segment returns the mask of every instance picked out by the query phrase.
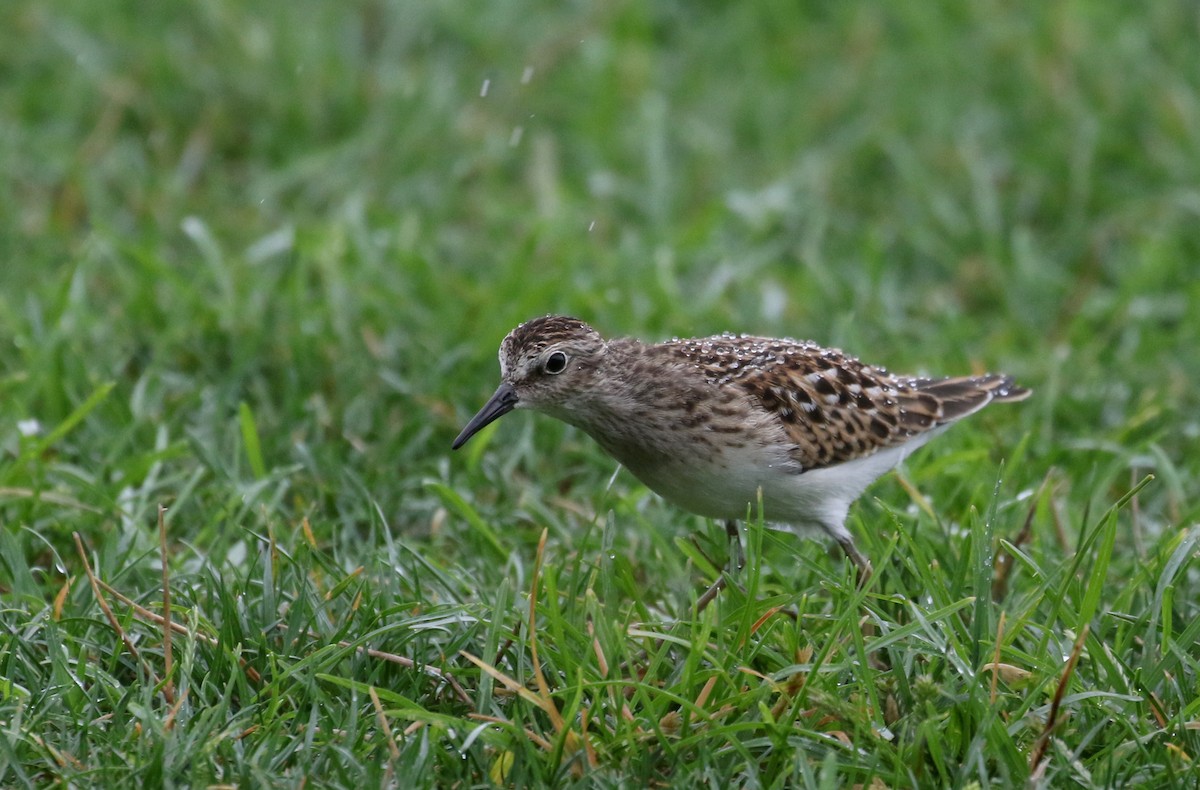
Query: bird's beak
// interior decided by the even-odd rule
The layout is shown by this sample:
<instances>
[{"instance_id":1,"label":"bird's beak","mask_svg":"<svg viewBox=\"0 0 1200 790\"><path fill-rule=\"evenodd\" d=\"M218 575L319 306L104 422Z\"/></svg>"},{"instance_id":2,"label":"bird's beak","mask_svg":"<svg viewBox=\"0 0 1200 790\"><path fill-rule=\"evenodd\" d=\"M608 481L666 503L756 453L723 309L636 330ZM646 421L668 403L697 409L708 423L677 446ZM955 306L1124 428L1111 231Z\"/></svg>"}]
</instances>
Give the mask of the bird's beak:
<instances>
[{"instance_id":1,"label":"bird's beak","mask_svg":"<svg viewBox=\"0 0 1200 790\"><path fill-rule=\"evenodd\" d=\"M452 449L457 450L462 446L476 433L495 420L514 409L518 400L518 394L511 384L506 382L501 384L487 402L467 424L452 444Z\"/></svg>"}]
</instances>

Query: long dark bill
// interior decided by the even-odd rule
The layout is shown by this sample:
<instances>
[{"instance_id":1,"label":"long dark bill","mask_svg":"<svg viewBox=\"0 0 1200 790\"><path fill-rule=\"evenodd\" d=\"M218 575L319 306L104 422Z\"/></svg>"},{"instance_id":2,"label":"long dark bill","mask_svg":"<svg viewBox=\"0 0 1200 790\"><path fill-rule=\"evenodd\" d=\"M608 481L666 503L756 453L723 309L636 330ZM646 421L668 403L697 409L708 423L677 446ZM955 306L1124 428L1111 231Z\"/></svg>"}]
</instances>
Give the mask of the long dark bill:
<instances>
[{"instance_id":1,"label":"long dark bill","mask_svg":"<svg viewBox=\"0 0 1200 790\"><path fill-rule=\"evenodd\" d=\"M469 440L472 436L492 422L515 408L518 396L514 388L508 383L502 383L487 402L467 424L452 444L452 449L457 450Z\"/></svg>"}]
</instances>

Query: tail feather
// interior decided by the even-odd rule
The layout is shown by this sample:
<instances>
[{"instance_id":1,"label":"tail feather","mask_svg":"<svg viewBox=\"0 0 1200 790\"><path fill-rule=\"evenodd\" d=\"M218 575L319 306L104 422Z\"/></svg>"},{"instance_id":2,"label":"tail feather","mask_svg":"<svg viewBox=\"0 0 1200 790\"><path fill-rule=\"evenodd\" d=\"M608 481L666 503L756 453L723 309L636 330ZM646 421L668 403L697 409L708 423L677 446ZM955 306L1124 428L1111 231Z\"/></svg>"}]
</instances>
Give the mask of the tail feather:
<instances>
[{"instance_id":1,"label":"tail feather","mask_svg":"<svg viewBox=\"0 0 1200 790\"><path fill-rule=\"evenodd\" d=\"M915 424L927 429L930 425L946 424L970 415L992 402L1006 402L1023 400L1031 394L1031 390L1020 386L1010 376L994 374L936 379L918 379L912 383L915 390L913 398L905 405L905 416Z\"/></svg>"}]
</instances>

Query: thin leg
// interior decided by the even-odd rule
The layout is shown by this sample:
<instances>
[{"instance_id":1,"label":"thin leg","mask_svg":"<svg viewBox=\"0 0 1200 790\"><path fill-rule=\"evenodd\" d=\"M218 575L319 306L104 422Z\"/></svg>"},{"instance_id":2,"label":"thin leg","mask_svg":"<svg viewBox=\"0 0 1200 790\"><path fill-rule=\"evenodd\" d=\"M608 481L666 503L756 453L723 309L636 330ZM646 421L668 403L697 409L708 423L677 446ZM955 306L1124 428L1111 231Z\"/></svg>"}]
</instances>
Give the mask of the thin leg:
<instances>
[{"instance_id":1,"label":"thin leg","mask_svg":"<svg viewBox=\"0 0 1200 790\"><path fill-rule=\"evenodd\" d=\"M730 558L733 569L739 571L743 569L745 564L745 558L742 544L740 531L736 521L727 519L724 523L730 546Z\"/></svg>"},{"instance_id":2,"label":"thin leg","mask_svg":"<svg viewBox=\"0 0 1200 790\"><path fill-rule=\"evenodd\" d=\"M844 552L852 561L857 567L859 586L864 586L873 573L872 566L868 558L859 551L854 544L851 536L847 535L843 536L834 536Z\"/></svg>"},{"instance_id":3,"label":"thin leg","mask_svg":"<svg viewBox=\"0 0 1200 790\"><path fill-rule=\"evenodd\" d=\"M728 575L744 569L745 559L740 532L736 520L726 520L724 524L729 542L730 565L702 595L697 600L695 610L697 614L704 610L728 584Z\"/></svg>"},{"instance_id":4,"label":"thin leg","mask_svg":"<svg viewBox=\"0 0 1200 790\"><path fill-rule=\"evenodd\" d=\"M856 547L851 537L847 535L843 537L836 537L837 541L845 553L855 564L857 570L859 590L864 588L874 572L870 562ZM861 633L864 639L873 638L876 634L875 624L870 621L868 613L860 622ZM890 668L886 661L873 652L867 656L868 665L877 670L886 670Z\"/></svg>"},{"instance_id":5,"label":"thin leg","mask_svg":"<svg viewBox=\"0 0 1200 790\"><path fill-rule=\"evenodd\" d=\"M706 608L727 585L727 575L723 572L710 587L697 599L695 607L696 614L698 614Z\"/></svg>"}]
</instances>

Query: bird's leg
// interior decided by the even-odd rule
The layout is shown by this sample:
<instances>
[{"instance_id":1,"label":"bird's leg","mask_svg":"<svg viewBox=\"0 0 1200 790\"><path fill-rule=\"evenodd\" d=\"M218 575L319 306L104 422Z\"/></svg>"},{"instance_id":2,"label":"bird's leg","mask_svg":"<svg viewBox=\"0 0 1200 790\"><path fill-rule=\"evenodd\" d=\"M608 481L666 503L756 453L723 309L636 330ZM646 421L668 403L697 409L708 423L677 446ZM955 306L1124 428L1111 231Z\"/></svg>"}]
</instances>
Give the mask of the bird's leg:
<instances>
[{"instance_id":1,"label":"bird's leg","mask_svg":"<svg viewBox=\"0 0 1200 790\"><path fill-rule=\"evenodd\" d=\"M851 535L839 536L835 538L844 552L856 566L859 586L863 588L874 572L868 558L860 552L854 544Z\"/></svg>"},{"instance_id":2,"label":"bird's leg","mask_svg":"<svg viewBox=\"0 0 1200 790\"><path fill-rule=\"evenodd\" d=\"M864 588L873 574L872 566L868 558L859 551L849 535L835 537L837 542L856 567L858 579L858 586L860 590ZM860 622L861 635L866 639L873 638L876 634L875 624L870 621L868 613ZM877 670L886 670L890 668L886 661L880 658L876 653L872 652L866 657L870 666Z\"/></svg>"},{"instance_id":3,"label":"bird's leg","mask_svg":"<svg viewBox=\"0 0 1200 790\"><path fill-rule=\"evenodd\" d=\"M732 570L739 571L743 569L745 564L745 558L742 544L740 531L736 520L726 520L724 524L729 543L730 559L730 565Z\"/></svg>"},{"instance_id":4,"label":"bird's leg","mask_svg":"<svg viewBox=\"0 0 1200 790\"><path fill-rule=\"evenodd\" d=\"M742 544L740 531L736 520L726 520L724 524L728 539L730 559L728 568L716 580L697 600L695 610L697 614L703 611L727 585L729 576L742 570L745 564L745 557Z\"/></svg>"},{"instance_id":5,"label":"bird's leg","mask_svg":"<svg viewBox=\"0 0 1200 790\"><path fill-rule=\"evenodd\" d=\"M727 575L723 572L716 580L697 600L695 606L695 612L697 615L705 609L727 585Z\"/></svg>"}]
</instances>

